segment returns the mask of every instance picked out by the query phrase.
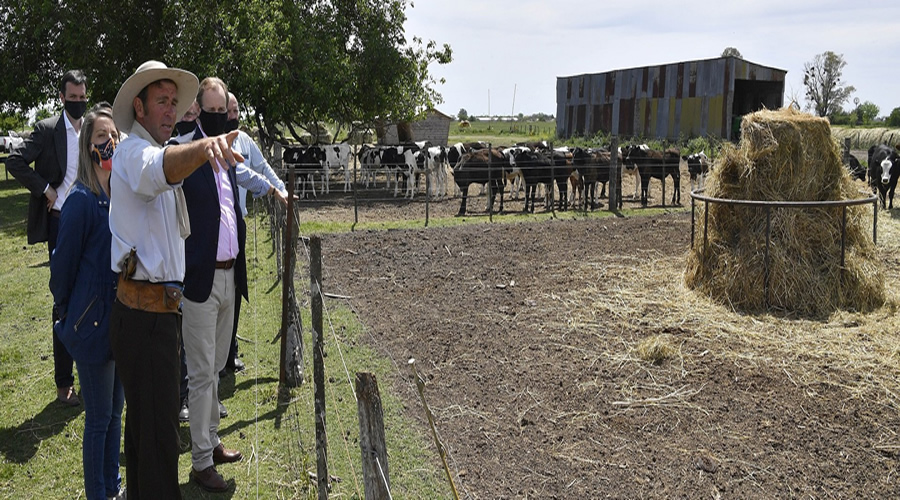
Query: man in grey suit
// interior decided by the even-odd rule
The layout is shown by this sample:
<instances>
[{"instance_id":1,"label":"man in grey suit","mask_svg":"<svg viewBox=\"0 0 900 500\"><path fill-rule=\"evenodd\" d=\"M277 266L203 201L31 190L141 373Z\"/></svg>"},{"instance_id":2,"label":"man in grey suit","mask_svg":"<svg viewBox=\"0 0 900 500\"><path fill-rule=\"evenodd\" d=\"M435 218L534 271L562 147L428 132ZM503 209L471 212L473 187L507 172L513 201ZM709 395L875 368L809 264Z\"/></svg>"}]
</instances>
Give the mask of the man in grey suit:
<instances>
[{"instance_id":1,"label":"man in grey suit","mask_svg":"<svg viewBox=\"0 0 900 500\"><path fill-rule=\"evenodd\" d=\"M84 113L87 107L86 78L81 70L70 70L63 75L59 85L59 97L65 110L60 115L43 120L37 123L32 134L9 155L6 161L6 170L30 191L27 224L27 238L29 245L47 241L50 259L56 244L60 212L69 188L76 178L78 158L78 138ZM57 399L67 405L74 406L80 404L74 388L73 359L53 331L54 376L57 389ZM54 323L58 318L54 309L51 315ZM34 162L34 168L29 167Z\"/></svg>"}]
</instances>

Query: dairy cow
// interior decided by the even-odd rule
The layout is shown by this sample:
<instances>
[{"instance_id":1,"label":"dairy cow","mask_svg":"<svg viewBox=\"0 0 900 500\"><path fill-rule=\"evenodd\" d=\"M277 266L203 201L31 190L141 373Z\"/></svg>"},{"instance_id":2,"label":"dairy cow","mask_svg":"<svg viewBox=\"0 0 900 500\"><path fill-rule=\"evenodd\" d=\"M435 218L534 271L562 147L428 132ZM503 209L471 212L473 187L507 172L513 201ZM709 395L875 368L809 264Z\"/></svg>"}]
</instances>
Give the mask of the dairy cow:
<instances>
[{"instance_id":1,"label":"dairy cow","mask_svg":"<svg viewBox=\"0 0 900 500\"><path fill-rule=\"evenodd\" d=\"M874 145L868 150L869 180L874 192L877 192L883 209L892 209L893 199L898 180L900 177L900 156L895 149L885 145Z\"/></svg>"}]
</instances>

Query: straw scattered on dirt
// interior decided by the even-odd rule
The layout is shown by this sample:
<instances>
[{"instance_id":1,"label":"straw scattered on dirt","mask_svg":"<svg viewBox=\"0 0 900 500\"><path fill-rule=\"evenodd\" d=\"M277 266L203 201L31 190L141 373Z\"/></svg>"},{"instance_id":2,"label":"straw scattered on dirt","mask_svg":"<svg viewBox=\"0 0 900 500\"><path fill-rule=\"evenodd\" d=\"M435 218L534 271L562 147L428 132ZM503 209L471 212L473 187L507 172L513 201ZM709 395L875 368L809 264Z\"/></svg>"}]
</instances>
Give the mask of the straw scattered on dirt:
<instances>
[{"instance_id":1,"label":"straw scattered on dirt","mask_svg":"<svg viewBox=\"0 0 900 500\"><path fill-rule=\"evenodd\" d=\"M900 278L900 222L880 217L878 252L892 257L885 259L886 305L867 313L842 310L814 319L796 319L783 314L745 314L686 287L683 280L684 260L690 244L690 213L679 212L658 216L379 232L366 231L325 237L326 289L346 295L368 329L368 342L399 366L395 384L410 416L422 422L422 436L429 436L417 395L402 367L408 358L415 357L428 384L425 390L449 454L457 486L469 498L771 498L810 495L822 498L887 498L899 496L900 418L900 343L895 284Z\"/></svg>"}]
</instances>

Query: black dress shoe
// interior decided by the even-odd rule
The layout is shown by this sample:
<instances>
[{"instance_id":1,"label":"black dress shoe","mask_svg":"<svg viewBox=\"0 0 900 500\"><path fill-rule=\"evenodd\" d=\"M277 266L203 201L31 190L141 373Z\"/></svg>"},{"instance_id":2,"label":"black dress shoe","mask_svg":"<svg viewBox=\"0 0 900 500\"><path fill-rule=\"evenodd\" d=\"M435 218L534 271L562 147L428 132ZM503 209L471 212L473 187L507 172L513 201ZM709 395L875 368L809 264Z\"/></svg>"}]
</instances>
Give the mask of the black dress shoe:
<instances>
[{"instance_id":1,"label":"black dress shoe","mask_svg":"<svg viewBox=\"0 0 900 500\"><path fill-rule=\"evenodd\" d=\"M238 358L235 358L233 362L233 371L236 372L240 372L244 370L245 370L245 363Z\"/></svg>"},{"instance_id":2,"label":"black dress shoe","mask_svg":"<svg viewBox=\"0 0 900 500\"><path fill-rule=\"evenodd\" d=\"M189 412L188 403L187 399L182 401L181 409L178 414L178 418L180 422L189 422Z\"/></svg>"},{"instance_id":3,"label":"black dress shoe","mask_svg":"<svg viewBox=\"0 0 900 500\"><path fill-rule=\"evenodd\" d=\"M212 458L215 464L230 463L236 462L242 460L242 454L240 451L236 450L225 449L224 445L220 442L213 450Z\"/></svg>"},{"instance_id":4,"label":"black dress shoe","mask_svg":"<svg viewBox=\"0 0 900 500\"><path fill-rule=\"evenodd\" d=\"M209 492L223 492L228 490L229 486L224 479L216 470L214 466L210 466L202 471L198 471L192 468L190 475L191 479L199 485L203 489Z\"/></svg>"},{"instance_id":5,"label":"black dress shoe","mask_svg":"<svg viewBox=\"0 0 900 500\"><path fill-rule=\"evenodd\" d=\"M57 388L57 400L67 406L76 406L80 405L80 401L73 386Z\"/></svg>"},{"instance_id":6,"label":"black dress shoe","mask_svg":"<svg viewBox=\"0 0 900 500\"><path fill-rule=\"evenodd\" d=\"M228 412L227 409L224 404L220 401L218 401L218 406L220 419L228 416Z\"/></svg>"}]
</instances>

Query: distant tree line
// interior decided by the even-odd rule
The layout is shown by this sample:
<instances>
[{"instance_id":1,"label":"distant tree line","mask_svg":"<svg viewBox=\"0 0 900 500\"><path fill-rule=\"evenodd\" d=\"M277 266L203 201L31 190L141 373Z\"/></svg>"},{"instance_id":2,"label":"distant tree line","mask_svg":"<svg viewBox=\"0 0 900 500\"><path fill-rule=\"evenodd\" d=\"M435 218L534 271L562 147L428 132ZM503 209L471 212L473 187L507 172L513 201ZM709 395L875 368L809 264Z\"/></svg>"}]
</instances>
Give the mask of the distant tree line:
<instances>
[{"instance_id":1,"label":"distant tree line","mask_svg":"<svg viewBox=\"0 0 900 500\"><path fill-rule=\"evenodd\" d=\"M546 121L552 121L555 119L554 115L543 113L538 113L527 115L520 113L514 117L514 121L525 121L529 122ZM468 112L465 108L461 108L455 117L460 121L479 121L489 119L486 117L482 117L471 115ZM503 118L496 114L494 119L507 118L504 114Z\"/></svg>"}]
</instances>

